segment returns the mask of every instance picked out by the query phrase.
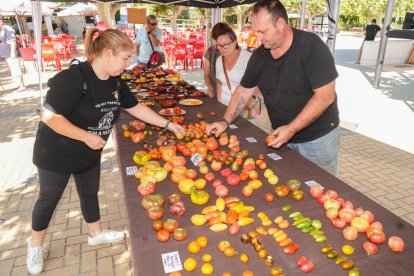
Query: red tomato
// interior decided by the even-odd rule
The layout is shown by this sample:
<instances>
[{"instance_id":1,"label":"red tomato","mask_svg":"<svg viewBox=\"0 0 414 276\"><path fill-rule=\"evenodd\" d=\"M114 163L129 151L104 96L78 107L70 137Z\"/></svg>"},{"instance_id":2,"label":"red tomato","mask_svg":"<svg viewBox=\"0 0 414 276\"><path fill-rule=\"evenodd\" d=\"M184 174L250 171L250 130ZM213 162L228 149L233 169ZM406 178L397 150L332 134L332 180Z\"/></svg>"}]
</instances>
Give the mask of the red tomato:
<instances>
[{"instance_id":1,"label":"red tomato","mask_svg":"<svg viewBox=\"0 0 414 276\"><path fill-rule=\"evenodd\" d=\"M294 245L291 245L284 247L284 253L289 254L293 254L297 252L299 248L300 247L296 244L292 244Z\"/></svg>"},{"instance_id":2,"label":"red tomato","mask_svg":"<svg viewBox=\"0 0 414 276\"><path fill-rule=\"evenodd\" d=\"M174 232L174 230L178 228L179 224L177 220L175 219L166 219L168 220L164 221L163 225L163 229L164 229L170 232L170 233Z\"/></svg>"},{"instance_id":3,"label":"red tomato","mask_svg":"<svg viewBox=\"0 0 414 276\"><path fill-rule=\"evenodd\" d=\"M337 199L338 197L338 193L336 191L332 190L328 190L324 193L326 194L330 197L329 198L333 199Z\"/></svg>"},{"instance_id":4,"label":"red tomato","mask_svg":"<svg viewBox=\"0 0 414 276\"><path fill-rule=\"evenodd\" d=\"M363 244L363 248L366 252L369 255L373 255L377 254L378 250L378 249L377 245L374 244L370 242L364 242Z\"/></svg>"},{"instance_id":5,"label":"red tomato","mask_svg":"<svg viewBox=\"0 0 414 276\"><path fill-rule=\"evenodd\" d=\"M399 237L397 236L391 236L388 241L388 245L392 251L397 252L403 252L405 245L404 241Z\"/></svg>"},{"instance_id":6,"label":"red tomato","mask_svg":"<svg viewBox=\"0 0 414 276\"><path fill-rule=\"evenodd\" d=\"M332 219L331 221L334 226L338 228L342 228L346 225L346 221L344 219L338 218L334 218L336 219Z\"/></svg>"},{"instance_id":7,"label":"red tomato","mask_svg":"<svg viewBox=\"0 0 414 276\"><path fill-rule=\"evenodd\" d=\"M385 233L379 230L377 231L371 232L368 236L368 233L367 232L368 240L371 242L375 244L381 244L385 242Z\"/></svg>"},{"instance_id":8,"label":"red tomato","mask_svg":"<svg viewBox=\"0 0 414 276\"><path fill-rule=\"evenodd\" d=\"M323 194L322 194L317 198L319 203L322 204L323 204L328 200L330 199L329 195L325 193Z\"/></svg>"},{"instance_id":9,"label":"red tomato","mask_svg":"<svg viewBox=\"0 0 414 276\"><path fill-rule=\"evenodd\" d=\"M365 211L361 213L360 217L363 219L367 220L369 224L373 223L375 220L375 218L372 212L368 211Z\"/></svg>"},{"instance_id":10,"label":"red tomato","mask_svg":"<svg viewBox=\"0 0 414 276\"><path fill-rule=\"evenodd\" d=\"M381 222L375 221L377 222L374 222L370 224L370 228L381 230L383 230L383 226Z\"/></svg>"},{"instance_id":11,"label":"red tomato","mask_svg":"<svg viewBox=\"0 0 414 276\"><path fill-rule=\"evenodd\" d=\"M234 174L230 174L227 178L227 183L231 186L235 186L239 184L240 182L240 178L239 176Z\"/></svg>"},{"instance_id":12,"label":"red tomato","mask_svg":"<svg viewBox=\"0 0 414 276\"><path fill-rule=\"evenodd\" d=\"M274 198L273 194L269 193L266 193L265 195L265 199L267 202L271 202L275 199Z\"/></svg>"},{"instance_id":13,"label":"red tomato","mask_svg":"<svg viewBox=\"0 0 414 276\"><path fill-rule=\"evenodd\" d=\"M228 188L224 185L220 185L216 187L215 192L216 196L221 197L225 197L228 193Z\"/></svg>"},{"instance_id":14,"label":"red tomato","mask_svg":"<svg viewBox=\"0 0 414 276\"><path fill-rule=\"evenodd\" d=\"M343 231L343 235L346 240L353 240L357 239L358 235L358 232L356 228L352 226L347 226Z\"/></svg>"},{"instance_id":15,"label":"red tomato","mask_svg":"<svg viewBox=\"0 0 414 276\"><path fill-rule=\"evenodd\" d=\"M173 113L178 115L181 114L182 110L180 107L176 107L173 109Z\"/></svg>"},{"instance_id":16,"label":"red tomato","mask_svg":"<svg viewBox=\"0 0 414 276\"><path fill-rule=\"evenodd\" d=\"M171 114L171 110L169 109L164 109L164 114L168 114L166 115Z\"/></svg>"},{"instance_id":17,"label":"red tomato","mask_svg":"<svg viewBox=\"0 0 414 276\"><path fill-rule=\"evenodd\" d=\"M313 198L317 198L321 195L323 194L323 188L319 185L315 185L317 186L312 186L310 189L310 193Z\"/></svg>"},{"instance_id":18,"label":"red tomato","mask_svg":"<svg viewBox=\"0 0 414 276\"><path fill-rule=\"evenodd\" d=\"M304 256L301 256L297 258L296 263L298 266L302 266L307 260L308 259Z\"/></svg>"},{"instance_id":19,"label":"red tomato","mask_svg":"<svg viewBox=\"0 0 414 276\"><path fill-rule=\"evenodd\" d=\"M314 269L314 265L311 261L307 261L301 265L301 271L306 273L312 271Z\"/></svg>"},{"instance_id":20,"label":"red tomato","mask_svg":"<svg viewBox=\"0 0 414 276\"><path fill-rule=\"evenodd\" d=\"M242 189L242 193L246 198L247 196L247 198L252 196L253 194L253 188L249 185L247 185L243 187Z\"/></svg>"},{"instance_id":21,"label":"red tomato","mask_svg":"<svg viewBox=\"0 0 414 276\"><path fill-rule=\"evenodd\" d=\"M344 208L338 211L340 212L338 214L339 218L343 219L346 223L350 223L355 216L355 213L353 209L349 208Z\"/></svg>"},{"instance_id":22,"label":"red tomato","mask_svg":"<svg viewBox=\"0 0 414 276\"><path fill-rule=\"evenodd\" d=\"M338 209L331 207L332 208L328 208L326 211L326 217L331 220L337 218L338 214Z\"/></svg>"},{"instance_id":23,"label":"red tomato","mask_svg":"<svg viewBox=\"0 0 414 276\"><path fill-rule=\"evenodd\" d=\"M168 241L169 237L170 237L170 233L169 231L165 229L160 229L162 230L158 231L157 235L157 239L162 242Z\"/></svg>"},{"instance_id":24,"label":"red tomato","mask_svg":"<svg viewBox=\"0 0 414 276\"><path fill-rule=\"evenodd\" d=\"M173 235L174 239L178 241L181 241L186 239L188 235L186 230L183 228L178 228L174 230Z\"/></svg>"}]
</instances>

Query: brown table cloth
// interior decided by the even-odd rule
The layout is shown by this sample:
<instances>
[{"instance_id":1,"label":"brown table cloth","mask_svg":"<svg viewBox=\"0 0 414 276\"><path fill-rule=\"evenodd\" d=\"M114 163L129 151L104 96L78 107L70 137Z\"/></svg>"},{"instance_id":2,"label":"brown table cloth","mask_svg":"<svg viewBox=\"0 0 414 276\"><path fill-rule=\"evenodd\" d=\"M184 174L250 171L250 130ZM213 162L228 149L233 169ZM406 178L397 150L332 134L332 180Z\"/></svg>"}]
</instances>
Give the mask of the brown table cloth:
<instances>
[{"instance_id":1,"label":"brown table cloth","mask_svg":"<svg viewBox=\"0 0 414 276\"><path fill-rule=\"evenodd\" d=\"M397 235L404 239L406 245L404 253L393 253L385 243L379 246L379 253L374 256L367 256L362 247L363 242L367 241L365 234L360 234L356 241L348 241L343 238L341 229L335 228L325 216L325 210L317 201L309 195L309 187L302 183L305 196L302 201L294 201L291 197L281 198L275 197L274 202L265 202L264 197L265 193L274 191L275 186L268 184L263 177L263 171L258 171L264 187L255 191L251 198L245 198L240 191L247 181L241 183L237 186L229 188L229 196L237 196L243 200L246 205L253 205L257 209L252 214L256 223L241 228L238 235L232 236L226 231L216 233L211 231L207 225L195 226L189 220L194 213L200 213L203 207L214 204L216 199L213 188L208 184L206 188L210 195L209 202L203 206L192 204L188 196L181 194L186 206L186 213L181 218L168 213L169 203L165 205L166 215L162 218L177 218L181 226L187 229L189 236L185 241L177 242L171 237L168 242L162 243L157 240L156 232L152 230L152 222L141 205L142 196L137 193L138 180L133 176L127 176L125 168L136 165L132 159L133 153L142 148L122 136L121 124L130 122L132 116L123 112L115 127L115 132L119 163L125 192L130 231L130 240L134 275L146 276L165 275L161 258L161 254L178 250L182 265L187 257L194 257L197 261L197 269L191 273L183 271L183 275L201 275L200 269L203 263L201 258L204 253L212 254L213 275L220 275L226 271L239 276L246 268L258 275L269 275L270 268L265 265L252 246L240 242L240 234L249 232L262 224L257 215L258 211L264 211L271 220L280 215L290 220L287 215L294 211L300 211L305 216L322 221L324 231L328 239L326 243L332 244L334 249L342 255L341 249L346 243L357 249L348 259L355 261L355 267L359 268L362 275L414 275L414 227L345 183L286 147L278 150L267 147L264 142L266 134L261 130L246 120L239 118L233 123L239 128L227 130L228 134L236 134L241 143L241 149L248 149L250 156L256 159L259 153L263 153L267 164L279 178L279 185L290 179L297 179L303 182L313 180L321 184L327 189L334 189L339 193L339 197L352 201L354 205L373 212L377 220L383 223L386 237ZM262 237L265 248L274 257L274 265L283 267L286 275L298 275L302 273L296 263L297 256L305 256L316 265L311 275L347 275L347 272L319 251L323 244L316 243L310 235L302 232L292 226L284 230L300 248L296 254L290 255L283 253L283 249L269 236ZM226 107L205 97L203 105L194 107L183 107L187 113L185 123L197 122L196 113L202 112L210 123L223 117ZM229 240L239 254L246 252L250 258L248 264L241 264L238 256L228 257L218 250L217 244L222 240ZM187 244L201 235L208 237L208 246L196 254L188 253ZM156 186L156 193L162 193L165 197L174 192L180 193L177 186L170 182L169 178ZM275 161L266 156L269 153L276 153L283 159ZM292 204L291 212L282 212L282 206ZM255 137L257 143L248 143L246 137ZM187 167L194 168L193 164L187 158ZM154 144L156 135L153 135L153 140L148 140ZM217 115L211 116L210 111L215 111ZM219 173L215 173L216 177L222 179ZM272 226L277 227L273 222Z\"/></svg>"}]
</instances>

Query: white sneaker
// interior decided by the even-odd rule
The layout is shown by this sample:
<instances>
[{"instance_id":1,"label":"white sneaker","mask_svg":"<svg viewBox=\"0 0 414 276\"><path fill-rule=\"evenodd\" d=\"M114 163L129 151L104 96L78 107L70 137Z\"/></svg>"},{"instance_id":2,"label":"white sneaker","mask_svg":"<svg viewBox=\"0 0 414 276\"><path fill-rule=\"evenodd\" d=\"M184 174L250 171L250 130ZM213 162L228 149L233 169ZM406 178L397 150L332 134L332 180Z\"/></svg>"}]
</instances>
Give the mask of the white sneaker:
<instances>
[{"instance_id":1,"label":"white sneaker","mask_svg":"<svg viewBox=\"0 0 414 276\"><path fill-rule=\"evenodd\" d=\"M88 237L88 244L91 245L97 245L107 243L115 243L121 241L125 239L125 233L123 232L114 231L114 230L103 229L102 233L94 237Z\"/></svg>"},{"instance_id":2,"label":"white sneaker","mask_svg":"<svg viewBox=\"0 0 414 276\"><path fill-rule=\"evenodd\" d=\"M40 274L43 270L43 265L44 267L43 260L43 255L46 251L47 250L42 247L32 247L31 242L31 241L28 242L27 259L27 269L30 275L36 275Z\"/></svg>"}]
</instances>

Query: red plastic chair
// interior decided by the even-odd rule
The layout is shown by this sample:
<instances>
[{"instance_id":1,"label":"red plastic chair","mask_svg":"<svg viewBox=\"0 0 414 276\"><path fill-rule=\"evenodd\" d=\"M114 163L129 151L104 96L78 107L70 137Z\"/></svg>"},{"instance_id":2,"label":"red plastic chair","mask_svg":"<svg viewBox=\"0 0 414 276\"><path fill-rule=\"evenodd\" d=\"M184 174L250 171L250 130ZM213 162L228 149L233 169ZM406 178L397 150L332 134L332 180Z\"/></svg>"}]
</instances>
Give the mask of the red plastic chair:
<instances>
[{"instance_id":1,"label":"red plastic chair","mask_svg":"<svg viewBox=\"0 0 414 276\"><path fill-rule=\"evenodd\" d=\"M179 44L175 44L175 46L173 52L171 56L171 60L173 64L173 65L174 70L177 64L177 61L180 61L183 66L183 69L187 71L188 68L187 63L187 48L186 44L182 43L177 43Z\"/></svg>"},{"instance_id":2,"label":"red plastic chair","mask_svg":"<svg viewBox=\"0 0 414 276\"><path fill-rule=\"evenodd\" d=\"M46 44L42 44L42 69L44 72L44 65L43 67L44 62L48 62L53 61L55 64L58 71L62 70L61 69L61 65L59 57L56 53L54 47L55 46L51 43L44 43Z\"/></svg>"},{"instance_id":3,"label":"red plastic chair","mask_svg":"<svg viewBox=\"0 0 414 276\"><path fill-rule=\"evenodd\" d=\"M190 55L188 55L188 60L187 65L188 67L190 63L191 65L192 71L194 68L194 60L196 60L200 59L200 68L203 68L203 58L205 51L205 47L204 43L195 43L193 46L193 47L192 51Z\"/></svg>"},{"instance_id":4,"label":"red plastic chair","mask_svg":"<svg viewBox=\"0 0 414 276\"><path fill-rule=\"evenodd\" d=\"M21 57L23 61L33 61L36 69L37 71L36 54L35 49L31 47L26 47L28 48L19 48L19 50ZM24 62L23 63L24 65Z\"/></svg>"}]
</instances>

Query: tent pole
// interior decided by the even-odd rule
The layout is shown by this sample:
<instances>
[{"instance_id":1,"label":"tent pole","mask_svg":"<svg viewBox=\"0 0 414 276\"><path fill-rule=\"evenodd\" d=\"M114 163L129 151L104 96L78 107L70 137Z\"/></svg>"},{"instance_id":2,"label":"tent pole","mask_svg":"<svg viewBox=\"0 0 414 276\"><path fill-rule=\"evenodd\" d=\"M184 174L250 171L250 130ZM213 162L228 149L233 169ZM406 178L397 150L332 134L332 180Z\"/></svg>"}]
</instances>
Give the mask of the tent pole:
<instances>
[{"instance_id":1,"label":"tent pole","mask_svg":"<svg viewBox=\"0 0 414 276\"><path fill-rule=\"evenodd\" d=\"M340 0L327 0L328 12L328 33L327 42L326 42L332 54L333 56L334 54L335 48L335 44L338 26L339 13L340 7Z\"/></svg>"},{"instance_id":2,"label":"tent pole","mask_svg":"<svg viewBox=\"0 0 414 276\"><path fill-rule=\"evenodd\" d=\"M33 0L35 1L31 1L32 9L32 14L33 22L34 34L36 47L36 57L38 65L38 80L39 84L40 102L40 106L44 105L43 104L42 73L42 67L41 63L42 61L42 57L41 52L42 54L41 45L42 26L41 5L41 1L37 0Z\"/></svg>"},{"instance_id":3,"label":"tent pole","mask_svg":"<svg viewBox=\"0 0 414 276\"><path fill-rule=\"evenodd\" d=\"M302 0L301 5L300 25L300 29L303 30L304 30L305 23L306 11L306 6L307 0ZM310 18L309 20L311 20Z\"/></svg>"},{"instance_id":4,"label":"tent pole","mask_svg":"<svg viewBox=\"0 0 414 276\"><path fill-rule=\"evenodd\" d=\"M381 34L381 37L379 49L376 65L375 73L373 81L373 86L375 87L379 87L380 79L384 61L385 54L390 28L392 17L392 13L394 8L395 2L395 0L388 0L387 2L387 6L384 21L383 30Z\"/></svg>"}]
</instances>

